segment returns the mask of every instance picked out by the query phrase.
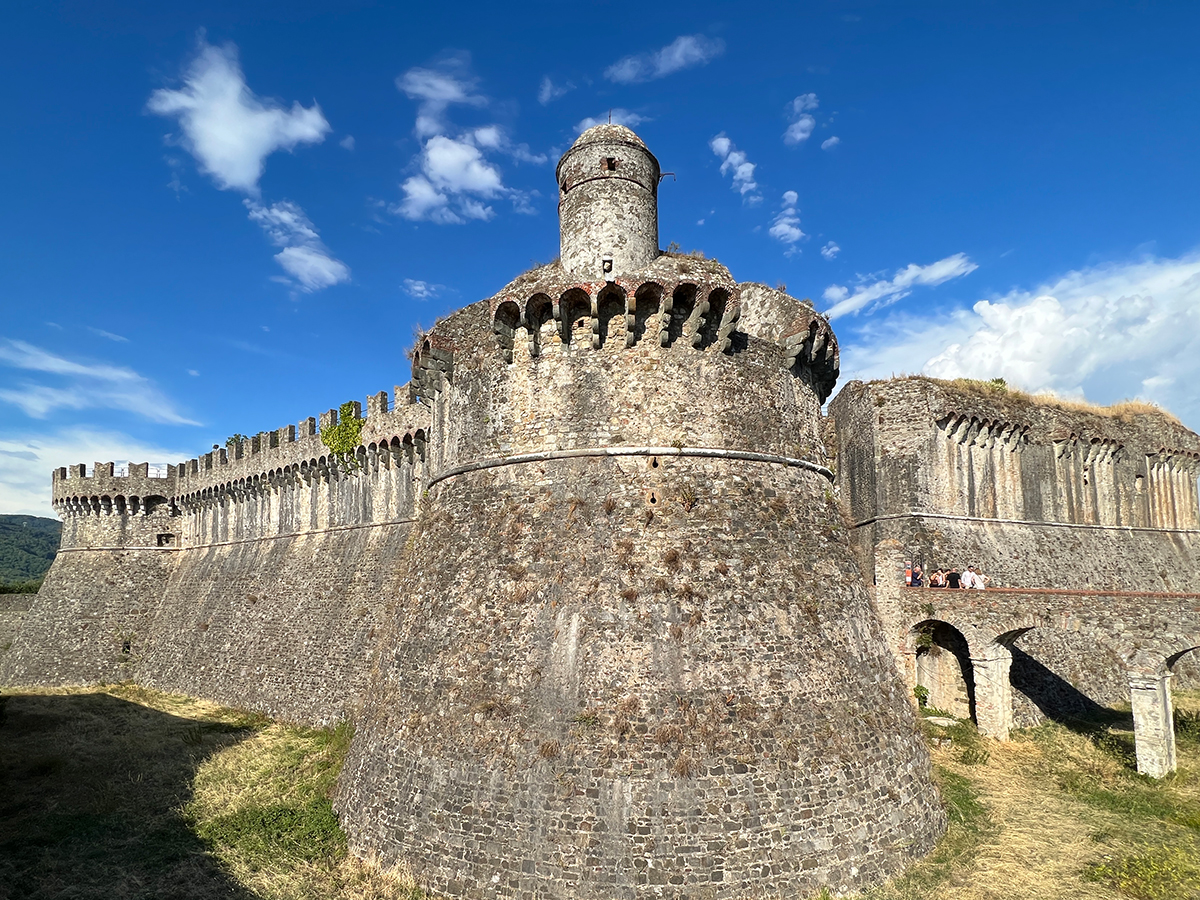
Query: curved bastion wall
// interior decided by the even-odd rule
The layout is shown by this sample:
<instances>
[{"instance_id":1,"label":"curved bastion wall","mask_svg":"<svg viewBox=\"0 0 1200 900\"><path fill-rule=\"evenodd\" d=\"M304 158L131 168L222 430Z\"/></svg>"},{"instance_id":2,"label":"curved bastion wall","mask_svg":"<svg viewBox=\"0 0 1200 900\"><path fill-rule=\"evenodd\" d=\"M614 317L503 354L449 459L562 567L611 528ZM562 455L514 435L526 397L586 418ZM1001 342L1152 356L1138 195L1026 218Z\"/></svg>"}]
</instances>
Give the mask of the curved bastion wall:
<instances>
[{"instance_id":1,"label":"curved bastion wall","mask_svg":"<svg viewBox=\"0 0 1200 900\"><path fill-rule=\"evenodd\" d=\"M575 282L556 265L544 267L438 324L419 349L415 363L437 348L453 357L452 377L429 377L437 465L405 559L405 606L383 624L380 650L336 804L355 851L406 864L437 893L502 897L739 897L753 891L803 893L872 885L928 850L944 825L925 750L832 494L819 436L820 402L836 372L837 346L825 320L804 304L757 286L740 286L712 261L666 256L647 269L605 282ZM753 311L756 335L736 330L745 291L778 301L774 312Z\"/></svg>"}]
</instances>

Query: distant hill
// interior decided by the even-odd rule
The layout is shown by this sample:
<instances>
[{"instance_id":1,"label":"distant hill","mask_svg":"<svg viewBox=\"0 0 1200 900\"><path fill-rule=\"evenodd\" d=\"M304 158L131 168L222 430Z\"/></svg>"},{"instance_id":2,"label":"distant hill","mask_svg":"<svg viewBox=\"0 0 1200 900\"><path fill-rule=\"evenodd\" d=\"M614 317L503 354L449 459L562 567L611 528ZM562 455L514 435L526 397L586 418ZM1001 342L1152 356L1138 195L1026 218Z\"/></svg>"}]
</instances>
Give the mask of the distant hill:
<instances>
[{"instance_id":1,"label":"distant hill","mask_svg":"<svg viewBox=\"0 0 1200 900\"><path fill-rule=\"evenodd\" d=\"M61 522L55 519L24 515L0 515L0 585L40 580L48 570L59 547L61 535Z\"/></svg>"}]
</instances>

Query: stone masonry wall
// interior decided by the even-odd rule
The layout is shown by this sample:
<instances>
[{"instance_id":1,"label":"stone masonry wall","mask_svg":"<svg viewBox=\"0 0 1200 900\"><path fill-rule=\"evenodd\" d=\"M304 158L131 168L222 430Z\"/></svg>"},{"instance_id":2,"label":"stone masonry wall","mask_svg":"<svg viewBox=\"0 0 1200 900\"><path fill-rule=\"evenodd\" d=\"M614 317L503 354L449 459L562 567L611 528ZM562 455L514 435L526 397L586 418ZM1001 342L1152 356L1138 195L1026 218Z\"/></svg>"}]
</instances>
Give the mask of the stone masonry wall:
<instances>
[{"instance_id":1,"label":"stone masonry wall","mask_svg":"<svg viewBox=\"0 0 1200 900\"><path fill-rule=\"evenodd\" d=\"M741 897L755 892L807 894L823 884L846 888L875 883L929 849L944 823L929 777L929 763L824 479L814 473L754 463L630 457L511 465L441 481L415 530L404 612L385 624L384 647L336 803L355 850L405 862L437 892L470 897Z\"/></svg>"}]
</instances>

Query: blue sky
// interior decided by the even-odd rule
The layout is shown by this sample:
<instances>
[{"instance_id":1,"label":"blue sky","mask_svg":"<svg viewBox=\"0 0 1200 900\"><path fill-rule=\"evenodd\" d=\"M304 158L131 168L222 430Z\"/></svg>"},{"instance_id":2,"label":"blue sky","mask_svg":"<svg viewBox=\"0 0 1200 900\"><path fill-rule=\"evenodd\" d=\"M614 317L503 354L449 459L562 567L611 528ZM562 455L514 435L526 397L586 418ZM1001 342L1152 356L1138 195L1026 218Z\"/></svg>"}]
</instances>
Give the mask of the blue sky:
<instances>
[{"instance_id":1,"label":"blue sky","mask_svg":"<svg viewBox=\"0 0 1200 900\"><path fill-rule=\"evenodd\" d=\"M0 154L0 511L49 514L49 469L92 460L180 461L234 434L275 428L408 380L405 353L415 325L493 293L521 270L558 254L553 166L589 118L629 122L676 177L660 190L660 239L721 259L739 280L779 283L830 313L843 348L843 380L908 372L989 377L1104 403L1135 396L1155 400L1200 427L1200 201L1199 6L1188 3L1108 3L460 4L431 7L364 3L63 4L8 3L0 36L0 71L10 87Z\"/></svg>"}]
</instances>

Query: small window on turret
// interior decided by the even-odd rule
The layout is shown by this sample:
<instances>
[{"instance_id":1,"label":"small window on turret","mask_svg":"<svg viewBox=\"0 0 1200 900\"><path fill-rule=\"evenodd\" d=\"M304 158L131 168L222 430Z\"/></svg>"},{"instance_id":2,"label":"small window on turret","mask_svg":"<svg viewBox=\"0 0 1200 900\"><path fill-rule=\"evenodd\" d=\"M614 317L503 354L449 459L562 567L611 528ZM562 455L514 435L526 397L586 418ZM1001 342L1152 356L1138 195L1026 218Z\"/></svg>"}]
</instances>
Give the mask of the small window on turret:
<instances>
[{"instance_id":1,"label":"small window on turret","mask_svg":"<svg viewBox=\"0 0 1200 900\"><path fill-rule=\"evenodd\" d=\"M157 535L157 547L175 547L175 535L172 533L161 533Z\"/></svg>"},{"instance_id":2,"label":"small window on turret","mask_svg":"<svg viewBox=\"0 0 1200 900\"><path fill-rule=\"evenodd\" d=\"M616 158L609 157L607 158L602 158L601 165L602 170L609 171L615 171L617 167L618 161Z\"/></svg>"}]
</instances>

